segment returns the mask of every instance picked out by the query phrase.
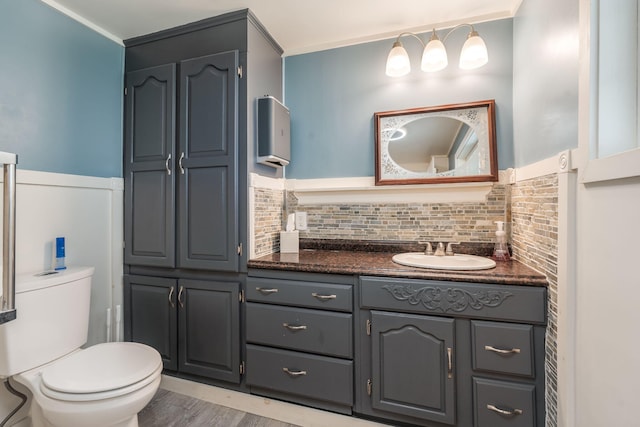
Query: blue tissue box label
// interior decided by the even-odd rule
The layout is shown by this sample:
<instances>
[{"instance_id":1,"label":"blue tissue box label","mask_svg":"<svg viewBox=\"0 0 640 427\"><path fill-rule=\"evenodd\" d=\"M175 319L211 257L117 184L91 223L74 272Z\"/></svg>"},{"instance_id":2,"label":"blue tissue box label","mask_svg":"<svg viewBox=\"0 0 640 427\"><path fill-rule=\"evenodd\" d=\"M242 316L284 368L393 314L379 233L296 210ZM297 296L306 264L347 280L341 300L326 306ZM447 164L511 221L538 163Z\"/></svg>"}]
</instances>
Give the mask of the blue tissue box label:
<instances>
[{"instance_id":1,"label":"blue tissue box label","mask_svg":"<svg viewBox=\"0 0 640 427\"><path fill-rule=\"evenodd\" d=\"M56 258L64 258L65 256L65 238L63 237L59 237L57 238L56 239Z\"/></svg>"}]
</instances>

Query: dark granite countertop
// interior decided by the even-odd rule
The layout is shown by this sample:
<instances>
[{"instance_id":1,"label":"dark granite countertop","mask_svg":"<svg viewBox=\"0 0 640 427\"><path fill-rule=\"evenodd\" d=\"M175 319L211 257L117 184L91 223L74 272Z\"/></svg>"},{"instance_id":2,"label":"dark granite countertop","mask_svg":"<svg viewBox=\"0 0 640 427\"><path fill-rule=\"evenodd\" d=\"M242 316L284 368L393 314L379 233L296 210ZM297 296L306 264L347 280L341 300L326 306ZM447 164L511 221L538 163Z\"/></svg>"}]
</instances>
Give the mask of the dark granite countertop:
<instances>
[{"instance_id":1,"label":"dark granite countertop","mask_svg":"<svg viewBox=\"0 0 640 427\"><path fill-rule=\"evenodd\" d=\"M466 271L448 271L408 267L394 263L391 259L393 255L403 252L418 252L421 248L413 244L391 243L393 244L368 242L362 245L347 241L322 242L318 240L301 241L301 248L298 254L286 253L276 253L248 261L248 268L320 273L366 275L468 282L532 286L547 286L547 281L544 275L517 261L498 262L495 268L486 270ZM484 244L475 248L472 243L459 248L458 253L473 253L486 256L493 246Z\"/></svg>"}]
</instances>

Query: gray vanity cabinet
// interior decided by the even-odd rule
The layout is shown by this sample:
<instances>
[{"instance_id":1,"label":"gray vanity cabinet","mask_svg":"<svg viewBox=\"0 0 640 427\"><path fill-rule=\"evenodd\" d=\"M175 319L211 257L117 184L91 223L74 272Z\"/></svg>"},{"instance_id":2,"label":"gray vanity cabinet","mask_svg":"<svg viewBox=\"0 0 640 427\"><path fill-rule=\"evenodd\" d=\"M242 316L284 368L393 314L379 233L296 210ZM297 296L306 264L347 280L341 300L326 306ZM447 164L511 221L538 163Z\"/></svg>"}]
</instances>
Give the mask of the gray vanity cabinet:
<instances>
[{"instance_id":1,"label":"gray vanity cabinet","mask_svg":"<svg viewBox=\"0 0 640 427\"><path fill-rule=\"evenodd\" d=\"M428 419L452 424L455 418L455 391L453 357L454 346L454 319L386 312L373 310L370 312L371 325L372 370L369 384L373 408L393 413L424 419Z\"/></svg>"},{"instance_id":2,"label":"gray vanity cabinet","mask_svg":"<svg viewBox=\"0 0 640 427\"><path fill-rule=\"evenodd\" d=\"M143 343L152 346L161 353L165 369L173 371L236 383L240 382L239 362L240 354L239 297L240 283L209 280L179 279L133 275L125 275L125 340Z\"/></svg>"},{"instance_id":3,"label":"gray vanity cabinet","mask_svg":"<svg viewBox=\"0 0 640 427\"><path fill-rule=\"evenodd\" d=\"M239 302L240 282L226 282L180 279L177 298L178 311L179 361L178 371L184 373L236 383L240 383L240 349Z\"/></svg>"},{"instance_id":4,"label":"gray vanity cabinet","mask_svg":"<svg viewBox=\"0 0 640 427\"><path fill-rule=\"evenodd\" d=\"M355 412L378 418L427 427L539 427L544 425L544 347L546 315L546 288L531 286L520 286L361 276L357 291L360 310L356 310L356 397Z\"/></svg>"},{"instance_id":5,"label":"gray vanity cabinet","mask_svg":"<svg viewBox=\"0 0 640 427\"><path fill-rule=\"evenodd\" d=\"M161 355L165 369L176 371L178 367L177 341L178 333L178 313L176 306L178 288L176 279L153 277L124 275L124 337L126 341L132 341L146 344L156 349Z\"/></svg>"},{"instance_id":6,"label":"gray vanity cabinet","mask_svg":"<svg viewBox=\"0 0 640 427\"><path fill-rule=\"evenodd\" d=\"M256 162L256 99L266 94L282 98L282 49L252 13L245 9L131 39L125 40L125 136L124 140L125 220L124 270L128 277L125 304L125 339L149 343L162 353L166 369L173 375L235 388L240 384L241 340L244 336L240 330L241 316L239 294L246 278L249 241L249 174L253 172L270 177L282 177L282 171Z\"/></svg>"},{"instance_id":7,"label":"gray vanity cabinet","mask_svg":"<svg viewBox=\"0 0 640 427\"><path fill-rule=\"evenodd\" d=\"M238 108L238 51L232 51L179 62L178 77L180 88L180 101L176 105L174 84L176 65L172 64L127 73L125 161L126 192L125 217L125 261L129 264L151 266L189 268L222 271L239 271L239 258L237 249L239 245L237 156ZM174 142L176 107L179 112L179 136L177 146ZM178 246L178 258L174 256L176 241ZM178 227L176 232L176 210Z\"/></svg>"},{"instance_id":8,"label":"gray vanity cabinet","mask_svg":"<svg viewBox=\"0 0 640 427\"><path fill-rule=\"evenodd\" d=\"M250 270L247 281L246 328L246 382L252 393L264 395L350 415L353 404L353 277Z\"/></svg>"}]
</instances>

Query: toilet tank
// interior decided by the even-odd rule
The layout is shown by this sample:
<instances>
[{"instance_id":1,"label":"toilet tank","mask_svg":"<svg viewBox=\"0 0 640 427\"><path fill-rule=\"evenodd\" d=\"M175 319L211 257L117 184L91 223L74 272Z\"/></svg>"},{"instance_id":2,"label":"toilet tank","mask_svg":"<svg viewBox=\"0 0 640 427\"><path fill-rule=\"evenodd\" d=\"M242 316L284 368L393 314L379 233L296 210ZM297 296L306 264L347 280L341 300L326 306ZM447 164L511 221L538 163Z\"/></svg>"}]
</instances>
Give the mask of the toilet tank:
<instances>
[{"instance_id":1,"label":"toilet tank","mask_svg":"<svg viewBox=\"0 0 640 427\"><path fill-rule=\"evenodd\" d=\"M91 283L94 267L75 267L60 271L16 275L16 295L15 299L17 314L16 320L0 325L0 377L8 377L34 368L52 361L81 347L87 340L89 317Z\"/></svg>"}]
</instances>

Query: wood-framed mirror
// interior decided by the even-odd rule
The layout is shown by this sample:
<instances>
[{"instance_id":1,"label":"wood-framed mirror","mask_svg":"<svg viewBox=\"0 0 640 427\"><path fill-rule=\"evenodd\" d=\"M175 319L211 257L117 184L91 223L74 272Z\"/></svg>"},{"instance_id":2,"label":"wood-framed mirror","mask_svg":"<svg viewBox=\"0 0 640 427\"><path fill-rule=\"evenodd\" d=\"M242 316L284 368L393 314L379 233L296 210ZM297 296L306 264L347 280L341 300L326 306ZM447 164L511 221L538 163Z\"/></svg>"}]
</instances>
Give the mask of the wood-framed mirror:
<instances>
[{"instance_id":1,"label":"wood-framed mirror","mask_svg":"<svg viewBox=\"0 0 640 427\"><path fill-rule=\"evenodd\" d=\"M375 185L478 182L498 180L497 150L495 120L495 100L486 100L473 102L374 113L375 155Z\"/></svg>"}]
</instances>

